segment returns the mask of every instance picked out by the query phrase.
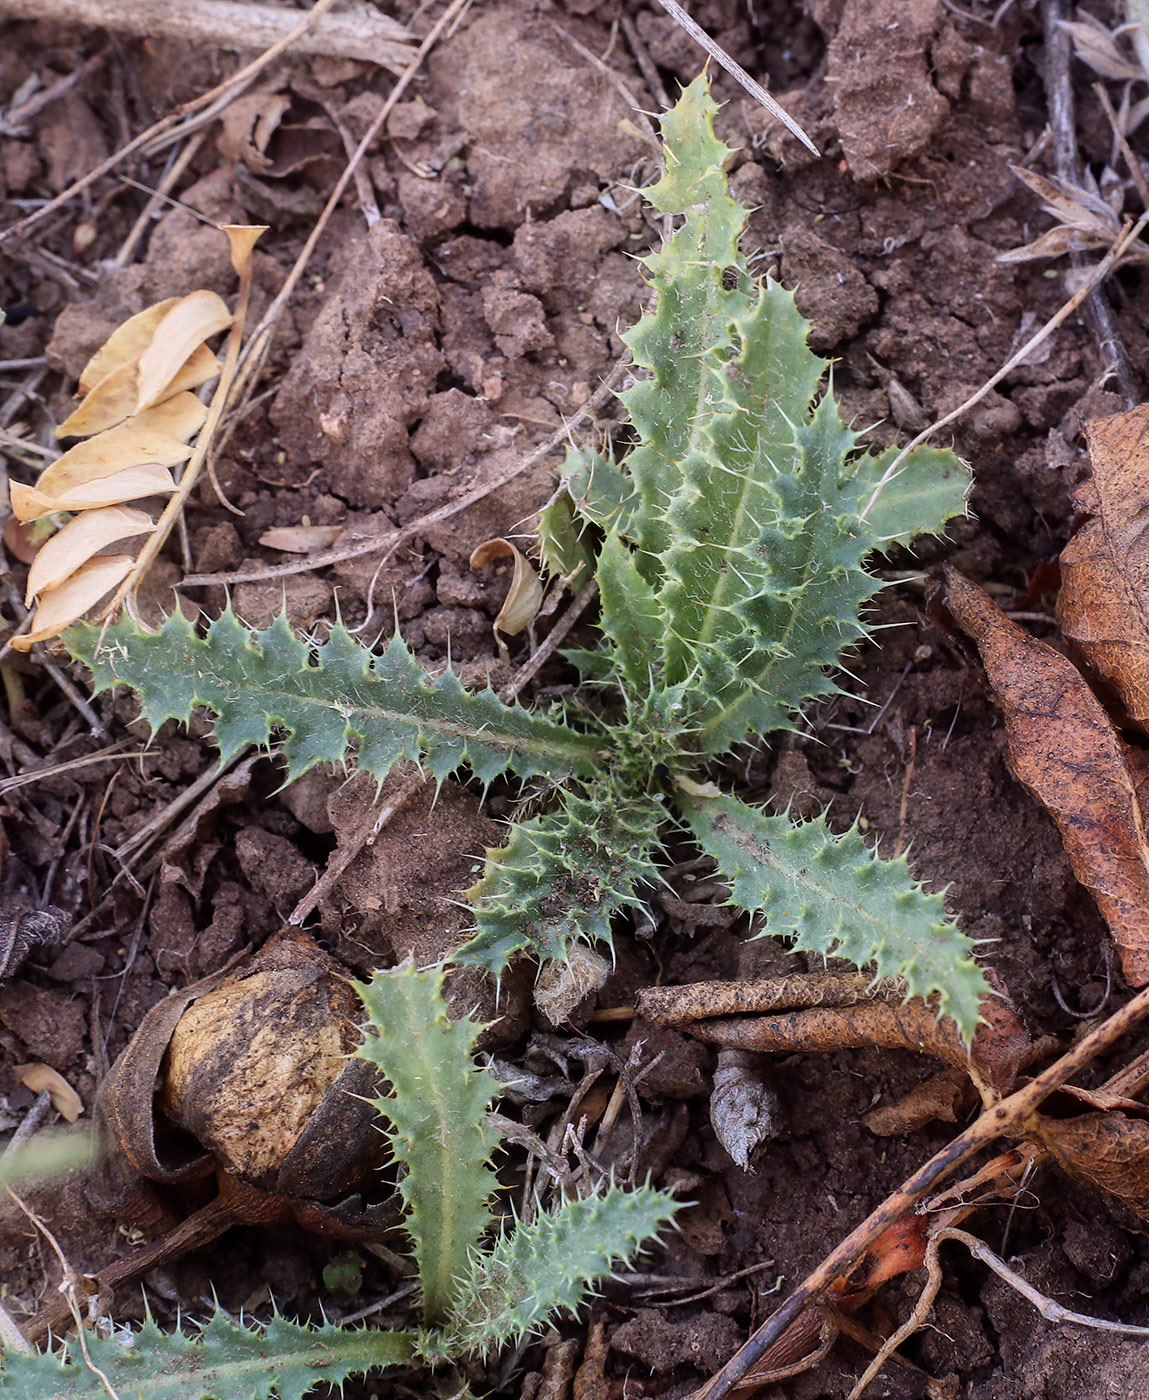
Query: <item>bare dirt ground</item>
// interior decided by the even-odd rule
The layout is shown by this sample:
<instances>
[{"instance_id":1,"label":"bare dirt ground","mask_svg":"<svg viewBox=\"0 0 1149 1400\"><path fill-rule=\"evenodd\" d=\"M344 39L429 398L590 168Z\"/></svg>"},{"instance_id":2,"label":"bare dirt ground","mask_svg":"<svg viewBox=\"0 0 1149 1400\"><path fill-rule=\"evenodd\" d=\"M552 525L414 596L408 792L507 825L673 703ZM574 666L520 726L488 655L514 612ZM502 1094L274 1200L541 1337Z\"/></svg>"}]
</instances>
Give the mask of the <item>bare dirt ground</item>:
<instances>
[{"instance_id":1,"label":"bare dirt ground","mask_svg":"<svg viewBox=\"0 0 1149 1400\"><path fill-rule=\"evenodd\" d=\"M650 71L671 95L700 69L699 51L654 4L611 0L479 0L436 49L367 161L382 218L369 229L354 197L340 207L280 325L254 408L234 430L218 472L228 510L205 480L187 512L186 560L176 540L152 576L151 607L171 608L173 583L190 571L224 578L180 594L211 613L229 590L241 616L265 624L282 602L296 627L317 628L339 608L351 626L400 630L426 664L451 657L473 681L510 674L491 637L507 578L467 567L481 539L523 531L552 488L555 457L410 544L378 576L372 555L265 579L287 556L258 544L269 526L341 526L345 544L408 522L507 468L585 402L624 351L617 333L637 317L645 293L637 261L659 233L634 193L656 170L622 90L656 113ZM1063 264L996 262L1048 224L1011 173L1046 126L1040 18L1032 6L921 0L699 0L694 16L800 117L823 154L815 161L723 77L720 131L738 151L732 176L762 269L794 287L850 418L892 442L957 405L1064 299ZM920 568L948 559L1008 600L1069 537L1071 491L1085 473L1082 422L1123 407L1085 326L1075 319L956 427L955 447L974 467L973 514L917 557L893 559L877 619L891 628L852 660L854 699L822 706L807 736L744 753L738 777L753 797L863 820L888 851L909 845L916 872L947 895L1034 1031L1070 1038L1078 1024L1064 1008L1093 1008L1106 996L1106 932L1047 819L1009 773L999 717L973 664L926 621ZM52 905L73 914L81 931L0 986L0 1129L14 1129L32 1102L10 1067L42 1059L65 1075L90 1107L99 1081L151 1004L270 935L362 825L374 794L320 772L282 791L274 758L246 759L138 857L131 840L215 762L206 729L163 730L143 758L97 764L18 787L11 775L144 740L127 697L96 702L97 733L37 656L7 659L0 745L4 913ZM752 1176L731 1165L707 1123L711 1052L677 1034L606 1022L594 1035L668 1052L641 1084L653 1179L683 1182L696 1202L664 1252L646 1256L631 1287L617 1285L484 1383L504 1395L537 1395L545 1357L570 1338L582 1397L685 1396L732 1353L773 1300L953 1131L949 1124L878 1138L861 1121L933 1071L909 1053L861 1051L783 1059L776 1067L784 1127ZM307 157L261 163L239 137L240 118L211 125L174 193L123 266L111 262L148 196L135 184L107 178L4 253L0 269L0 424L48 442L85 359L123 317L160 298L233 283L215 221L270 224L257 255L257 317L293 260L343 161L338 124L357 138L390 82L364 62L293 58L257 86L249 113L285 93ZM8 223L232 69L235 57L183 44L9 21L0 44L0 112L33 74L47 84L100 52L100 67L0 140L0 215ZM1149 1392L1144 1343L1049 1325L982 1267L948 1254L945 1285L930 1325L868 1393L903 1400L946 1394L977 1400L1091 1400ZM456 902L482 846L497 844L509 797L448 784L434 813L420 796L330 885L312 919L316 937L356 972L448 948L467 920ZM1017 1209L984 1218L982 1233L1044 1291L1085 1312L1149 1323L1149 1242L1133 1213L1046 1170ZM362 1248L356 1295L325 1288L322 1271L349 1247L291 1228L239 1230L147 1279L147 1300L162 1322L219 1302L259 1317L271 1298L294 1316L348 1316L396 1286L389 1263ZM746 944L743 924L697 928L655 903L653 937L618 930L618 964L599 1005L625 1006L641 986L801 966L769 940ZM92 1270L133 1249L132 1227L94 1212L79 1173L36 1198L75 1267ZM26 1317L55 1286L58 1265L22 1215L0 1206L0 1269L8 1308ZM868 1359L856 1341L841 1341L819 1368L763 1391L768 1400L841 1400ZM1148 301L1140 278L1123 275L1111 293L1135 374L1144 376ZM1074 66L1084 158L1107 159L1109 130L1081 65ZM887 1288L863 1321L880 1332L909 1311L921 1277ZM541 1064L525 1010L501 1055L518 1064ZM24 567L11 558L0 611L15 626ZM627 14L652 65L644 76L617 20ZM589 1321L609 1349L592 1367L582 1351ZM162 174L163 156L126 168L145 187ZM348 1386L348 1395L400 1393L399 1382ZM565 1106L561 1095L531 1110L543 1126ZM123 1295L114 1315L141 1317L142 1297ZM37 464L10 457L9 473L30 481ZM610 433L613 407L584 432ZM571 679L556 662L538 683Z\"/></svg>"}]
</instances>

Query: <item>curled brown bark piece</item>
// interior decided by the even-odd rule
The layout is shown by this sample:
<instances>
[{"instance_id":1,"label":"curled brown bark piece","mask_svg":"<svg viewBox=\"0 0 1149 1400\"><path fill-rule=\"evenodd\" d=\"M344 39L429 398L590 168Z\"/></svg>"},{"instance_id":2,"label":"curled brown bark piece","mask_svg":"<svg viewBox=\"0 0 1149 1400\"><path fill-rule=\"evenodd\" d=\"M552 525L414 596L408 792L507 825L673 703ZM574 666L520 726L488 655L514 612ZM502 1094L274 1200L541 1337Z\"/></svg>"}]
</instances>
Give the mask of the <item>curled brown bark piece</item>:
<instances>
[{"instance_id":1,"label":"curled brown bark piece","mask_svg":"<svg viewBox=\"0 0 1149 1400\"><path fill-rule=\"evenodd\" d=\"M683 1025L688 1022L717 1017L814 1007L846 1006L877 999L902 1000L905 990L900 982L889 979L877 982L861 973L817 973L778 978L750 979L735 981L708 981L676 986L649 987L639 992L636 1001L636 1013L656 1025Z\"/></svg>"},{"instance_id":2,"label":"curled brown bark piece","mask_svg":"<svg viewBox=\"0 0 1149 1400\"><path fill-rule=\"evenodd\" d=\"M1077 880L1092 893L1112 932L1126 978L1135 987L1149 982L1149 840L1124 746L1113 723L1072 662L1045 643L1030 636L1003 614L984 591L953 569L946 568L941 600L960 626L975 642L1005 718L1012 763L1017 775L1055 819Z\"/></svg>"}]
</instances>

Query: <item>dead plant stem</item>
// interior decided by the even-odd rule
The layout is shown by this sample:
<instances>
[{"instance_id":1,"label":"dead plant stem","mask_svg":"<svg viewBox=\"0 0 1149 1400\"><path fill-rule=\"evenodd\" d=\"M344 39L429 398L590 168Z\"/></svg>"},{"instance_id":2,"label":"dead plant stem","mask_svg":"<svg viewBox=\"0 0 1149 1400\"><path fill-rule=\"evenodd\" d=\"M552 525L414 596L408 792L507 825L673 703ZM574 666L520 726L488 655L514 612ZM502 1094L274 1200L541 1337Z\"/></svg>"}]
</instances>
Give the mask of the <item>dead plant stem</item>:
<instances>
[{"instance_id":1,"label":"dead plant stem","mask_svg":"<svg viewBox=\"0 0 1149 1400\"><path fill-rule=\"evenodd\" d=\"M894 1222L915 1208L937 1184L995 1139L1015 1132L1049 1094L1061 1087L1149 1013L1149 988L1143 988L1125 1005L1081 1039L1074 1047L1016 1092L982 1113L972 1125L926 1162L839 1243L712 1379L693 1395L692 1400L723 1400L804 1310L818 1300L835 1279L849 1272L873 1242Z\"/></svg>"}]
</instances>

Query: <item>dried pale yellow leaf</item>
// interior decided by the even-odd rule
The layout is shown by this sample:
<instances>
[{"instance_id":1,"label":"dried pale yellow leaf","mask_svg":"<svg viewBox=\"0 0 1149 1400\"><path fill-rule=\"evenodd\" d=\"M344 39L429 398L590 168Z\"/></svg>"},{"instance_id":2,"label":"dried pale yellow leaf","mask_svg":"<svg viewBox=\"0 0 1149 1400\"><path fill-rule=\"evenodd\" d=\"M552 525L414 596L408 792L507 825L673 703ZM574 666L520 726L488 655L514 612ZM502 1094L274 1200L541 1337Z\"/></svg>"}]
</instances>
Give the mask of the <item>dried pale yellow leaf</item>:
<instances>
[{"instance_id":1,"label":"dried pale yellow leaf","mask_svg":"<svg viewBox=\"0 0 1149 1400\"><path fill-rule=\"evenodd\" d=\"M471 569L479 569L499 558L513 558L514 566L511 587L494 623L494 628L508 635L515 635L527 627L537 614L543 598L543 588L537 572L526 558L509 540L500 537L486 541L475 549L470 558Z\"/></svg>"},{"instance_id":2,"label":"dried pale yellow leaf","mask_svg":"<svg viewBox=\"0 0 1149 1400\"><path fill-rule=\"evenodd\" d=\"M57 636L62 630L85 615L106 595L118 586L132 569L134 560L126 555L100 556L90 561L58 587L47 592L41 600L33 617L29 633L11 639L10 644L14 649L26 651L36 642Z\"/></svg>"},{"instance_id":3,"label":"dried pale yellow leaf","mask_svg":"<svg viewBox=\"0 0 1149 1400\"><path fill-rule=\"evenodd\" d=\"M36 596L56 587L101 550L121 539L148 533L155 528L155 521L145 512L123 506L112 506L101 509L89 510L75 517L41 547L32 563L27 580L26 605Z\"/></svg>"},{"instance_id":4,"label":"dried pale yellow leaf","mask_svg":"<svg viewBox=\"0 0 1149 1400\"><path fill-rule=\"evenodd\" d=\"M64 1077L47 1065L41 1062L13 1066L14 1077L34 1093L48 1092L53 1106L68 1123L75 1122L84 1110L80 1096Z\"/></svg>"},{"instance_id":5,"label":"dried pale yellow leaf","mask_svg":"<svg viewBox=\"0 0 1149 1400\"><path fill-rule=\"evenodd\" d=\"M120 365L93 386L78 408L54 431L58 439L70 437L89 437L114 427L134 411L137 395L138 357Z\"/></svg>"},{"instance_id":6,"label":"dried pale yellow leaf","mask_svg":"<svg viewBox=\"0 0 1149 1400\"><path fill-rule=\"evenodd\" d=\"M208 408L191 392L181 392L133 416L132 422L136 427L168 433L186 443L198 432L206 420Z\"/></svg>"},{"instance_id":7,"label":"dried pale yellow leaf","mask_svg":"<svg viewBox=\"0 0 1149 1400\"><path fill-rule=\"evenodd\" d=\"M260 536L259 544L286 552L304 554L331 547L343 533L343 526L315 525L301 525L270 529Z\"/></svg>"},{"instance_id":8,"label":"dried pale yellow leaf","mask_svg":"<svg viewBox=\"0 0 1149 1400\"><path fill-rule=\"evenodd\" d=\"M222 367L219 358L205 345L200 345L192 353L168 386L168 395L173 396L184 391L196 389L218 375Z\"/></svg>"},{"instance_id":9,"label":"dried pale yellow leaf","mask_svg":"<svg viewBox=\"0 0 1149 1400\"><path fill-rule=\"evenodd\" d=\"M137 426L133 420L76 445L44 470L36 484L36 489L45 496L58 496L86 482L94 481L137 465L149 463L171 468L187 460L193 450L173 434Z\"/></svg>"},{"instance_id":10,"label":"dried pale yellow leaf","mask_svg":"<svg viewBox=\"0 0 1149 1400\"><path fill-rule=\"evenodd\" d=\"M269 226L222 225L221 230L229 239L232 266L238 277L244 277L249 266L255 244Z\"/></svg>"},{"instance_id":11,"label":"dried pale yellow leaf","mask_svg":"<svg viewBox=\"0 0 1149 1400\"><path fill-rule=\"evenodd\" d=\"M118 504L122 502L175 491L177 486L168 469L158 464L146 463L91 481L79 483L66 492L51 495L15 482L10 483L11 508L16 518L25 523L54 513L95 509Z\"/></svg>"},{"instance_id":12,"label":"dried pale yellow leaf","mask_svg":"<svg viewBox=\"0 0 1149 1400\"><path fill-rule=\"evenodd\" d=\"M79 378L79 394L86 394L107 375L129 361L138 359L151 342L156 328L180 298L169 298L145 309L121 324L88 362Z\"/></svg>"},{"instance_id":13,"label":"dried pale yellow leaf","mask_svg":"<svg viewBox=\"0 0 1149 1400\"><path fill-rule=\"evenodd\" d=\"M201 289L182 298L171 308L157 327L151 342L140 358L137 410L145 409L165 398L168 386L196 348L231 324L231 314L223 300L213 291Z\"/></svg>"}]
</instances>

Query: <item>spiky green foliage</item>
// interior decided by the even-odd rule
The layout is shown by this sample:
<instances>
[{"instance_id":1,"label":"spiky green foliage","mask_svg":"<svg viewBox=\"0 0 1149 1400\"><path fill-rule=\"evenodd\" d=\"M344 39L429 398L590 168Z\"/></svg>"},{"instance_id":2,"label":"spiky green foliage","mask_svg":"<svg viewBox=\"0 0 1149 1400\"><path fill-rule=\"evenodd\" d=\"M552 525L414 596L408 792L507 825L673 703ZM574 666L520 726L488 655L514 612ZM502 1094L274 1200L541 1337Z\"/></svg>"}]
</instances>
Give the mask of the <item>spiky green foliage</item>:
<instances>
[{"instance_id":1,"label":"spiky green foliage","mask_svg":"<svg viewBox=\"0 0 1149 1400\"><path fill-rule=\"evenodd\" d=\"M469 1018L450 1021L442 997L443 969L420 972L409 964L358 986L373 1031L365 1039L359 1055L381 1067L393 1091L373 1103L389 1123L392 1151L405 1170L399 1185L406 1205L405 1226L412 1239L422 1287L424 1321L436 1326L453 1311L458 1282L489 1223L488 1200L498 1183L488 1161L497 1139L485 1121L498 1083L474 1064L472 1051L481 1027Z\"/></svg>"},{"instance_id":2,"label":"spiky green foliage","mask_svg":"<svg viewBox=\"0 0 1149 1400\"><path fill-rule=\"evenodd\" d=\"M391 1084L391 1094L375 1101L386 1124L393 1156L405 1173L401 1183L423 1296L425 1329L404 1332L299 1325L277 1315L263 1326L243 1327L218 1312L195 1335L163 1334L150 1318L126 1340L86 1334L87 1360L78 1341L69 1342L66 1357L5 1351L0 1369L0 1400L106 1400L105 1376L117 1396L156 1400L299 1400L321 1382L339 1386L347 1377L416 1362L432 1364L490 1353L543 1327L557 1311L578 1308L589 1286L653 1239L679 1209L671 1198L646 1186L629 1193L612 1186L596 1197L565 1202L527 1224L512 1224L489 1249L482 1240L495 1223L488 1201L498 1183L487 1162L497 1141L487 1115L499 1085L474 1061L473 1050L481 1026L467 1018L451 1022L443 997L443 968L418 970L409 962L358 987L366 1012L365 1038L357 1054L380 1068Z\"/></svg>"},{"instance_id":3,"label":"spiky green foliage","mask_svg":"<svg viewBox=\"0 0 1149 1400\"><path fill-rule=\"evenodd\" d=\"M76 1338L69 1340L64 1362L51 1353L27 1355L7 1349L0 1370L0 1397L9 1400L108 1400L109 1393L131 1400L299 1400L323 1381L337 1386L348 1377L408 1362L416 1355L415 1336L366 1328L348 1329L330 1324L315 1327L301 1326L277 1315L265 1327L251 1328L235 1324L218 1311L202 1329L191 1335L163 1333L150 1317L129 1338L105 1338L90 1332L84 1337L90 1366Z\"/></svg>"},{"instance_id":4,"label":"spiky green foliage","mask_svg":"<svg viewBox=\"0 0 1149 1400\"><path fill-rule=\"evenodd\" d=\"M546 958L565 958L571 941L609 941L611 916L635 902L636 886L656 879L657 832L666 812L658 797L627 798L604 780L590 787L585 798L570 790L561 795L556 809L513 825L507 846L488 850L484 877L467 892L476 913L477 931L456 961L500 969L524 943L524 937Z\"/></svg>"},{"instance_id":5,"label":"spiky green foliage","mask_svg":"<svg viewBox=\"0 0 1149 1400\"><path fill-rule=\"evenodd\" d=\"M747 214L730 196L725 171L729 151L713 132L715 105L700 78L663 120L667 172L647 193L655 210L681 220L673 236L645 261L654 295L650 308L626 337L639 374L622 395L637 439L620 463L592 448L570 453L564 472L567 492L543 512L542 556L550 571L579 580L592 562L600 599L600 645L566 653L585 680L571 700L531 714L486 692L469 697L451 672L428 679L398 639L373 659L341 628L317 648L296 640L282 619L257 637L227 613L200 639L180 617L149 638L123 622L97 647L94 631L69 634L69 644L95 667L100 687L124 681L138 690L151 723L209 705L225 752L282 728L291 776L358 743L358 763L380 777L400 758L418 758L438 780L464 764L486 781L501 772L545 776L569 790L517 825L472 892L477 932L459 958L499 974L519 948L562 958L574 936L607 942L612 918L652 876L663 812L680 797L704 793L704 765L736 744L796 724L802 704L837 689L829 673L844 647L866 636L864 608L881 584L865 565L872 552L941 528L963 508L969 475L952 453L918 448L893 471L893 454L859 451L857 434L844 424L791 293L775 283L757 284L738 245ZM739 809L732 798L718 820L685 805L696 835L747 906L766 915L767 927L827 956L835 952L941 998L966 1037L973 1035L983 980L970 959L970 944L913 881L904 861L882 862L864 852L856 832L834 839L821 821L801 827Z\"/></svg>"},{"instance_id":6,"label":"spiky green foliage","mask_svg":"<svg viewBox=\"0 0 1149 1400\"><path fill-rule=\"evenodd\" d=\"M500 701L491 691L469 694L450 668L433 678L417 662L397 635L378 656L356 641L341 624L326 642L314 646L295 636L283 613L261 633L244 626L228 607L200 637L186 617L178 610L156 632L144 632L126 616L105 631L90 625L68 629L68 647L92 669L96 691L128 684L140 697L141 715L155 730L169 717L186 723L199 705L215 713L215 738L225 759L246 745L266 746L277 729L283 732L281 749L293 779L322 761L344 762L352 741L358 739L358 766L382 781L393 766L404 759L417 760L440 781L464 764L486 781L508 770L525 777L568 770L592 775L602 747L592 737Z\"/></svg>"},{"instance_id":7,"label":"spiky green foliage","mask_svg":"<svg viewBox=\"0 0 1149 1400\"><path fill-rule=\"evenodd\" d=\"M509 1230L487 1254L476 1258L464 1285L445 1341L452 1352L484 1354L515 1343L536 1331L556 1312L577 1309L589 1286L637 1251L671 1221L676 1207L667 1196L647 1186L626 1192L614 1189L601 1196L566 1201L562 1206Z\"/></svg>"},{"instance_id":8,"label":"spiky green foliage","mask_svg":"<svg viewBox=\"0 0 1149 1400\"><path fill-rule=\"evenodd\" d=\"M889 966L891 941L909 995L925 997L936 991L940 1009L962 1026L976 1025L985 981L973 958L954 959L953 934L941 895L926 892L913 880L904 857L883 861L865 846L856 826L840 836L830 832L822 816L797 826L783 816L770 816L739 801L719 794L682 796L681 805L698 842L713 855L731 890L730 903L765 916L770 933L793 936L796 948L845 958L860 966Z\"/></svg>"}]
</instances>

